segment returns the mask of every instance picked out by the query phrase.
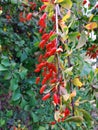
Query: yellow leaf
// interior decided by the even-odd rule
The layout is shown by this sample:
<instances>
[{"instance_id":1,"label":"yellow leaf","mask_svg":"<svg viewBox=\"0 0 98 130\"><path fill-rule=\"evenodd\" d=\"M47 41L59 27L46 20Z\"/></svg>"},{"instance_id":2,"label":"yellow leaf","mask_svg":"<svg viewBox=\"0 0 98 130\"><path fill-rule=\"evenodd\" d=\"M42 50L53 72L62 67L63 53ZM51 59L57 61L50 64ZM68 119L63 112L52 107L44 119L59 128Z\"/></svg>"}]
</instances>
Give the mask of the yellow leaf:
<instances>
[{"instance_id":1,"label":"yellow leaf","mask_svg":"<svg viewBox=\"0 0 98 130\"><path fill-rule=\"evenodd\" d=\"M98 74L98 68L95 69L95 74Z\"/></svg>"},{"instance_id":2,"label":"yellow leaf","mask_svg":"<svg viewBox=\"0 0 98 130\"><path fill-rule=\"evenodd\" d=\"M71 95L67 94L62 96L64 101L66 101L71 97L69 96Z\"/></svg>"},{"instance_id":3,"label":"yellow leaf","mask_svg":"<svg viewBox=\"0 0 98 130\"><path fill-rule=\"evenodd\" d=\"M70 0L64 0L61 2L57 2L61 4L61 6L69 10L70 8L71 10L72 5L72 1Z\"/></svg>"},{"instance_id":4,"label":"yellow leaf","mask_svg":"<svg viewBox=\"0 0 98 130\"><path fill-rule=\"evenodd\" d=\"M92 30L98 27L98 26L96 22L92 22L88 24L84 27L88 30Z\"/></svg>"},{"instance_id":5,"label":"yellow leaf","mask_svg":"<svg viewBox=\"0 0 98 130\"><path fill-rule=\"evenodd\" d=\"M89 23L91 21L94 16L94 14L92 14L89 19Z\"/></svg>"},{"instance_id":6,"label":"yellow leaf","mask_svg":"<svg viewBox=\"0 0 98 130\"><path fill-rule=\"evenodd\" d=\"M69 9L67 13L62 19L62 21L66 22L67 20L68 19L69 19L71 15L71 11Z\"/></svg>"},{"instance_id":7,"label":"yellow leaf","mask_svg":"<svg viewBox=\"0 0 98 130\"><path fill-rule=\"evenodd\" d=\"M70 95L71 99L72 98L76 96L76 90L74 90Z\"/></svg>"},{"instance_id":8,"label":"yellow leaf","mask_svg":"<svg viewBox=\"0 0 98 130\"><path fill-rule=\"evenodd\" d=\"M73 81L72 81L75 86L82 87L83 84L82 83L79 79L80 78L74 78Z\"/></svg>"},{"instance_id":9,"label":"yellow leaf","mask_svg":"<svg viewBox=\"0 0 98 130\"><path fill-rule=\"evenodd\" d=\"M60 3L64 1L65 0L58 0L55 2Z\"/></svg>"},{"instance_id":10,"label":"yellow leaf","mask_svg":"<svg viewBox=\"0 0 98 130\"><path fill-rule=\"evenodd\" d=\"M67 30L68 30L67 24L66 26L64 22L65 21L60 20L59 22L60 28L61 26L62 31Z\"/></svg>"},{"instance_id":11,"label":"yellow leaf","mask_svg":"<svg viewBox=\"0 0 98 130\"><path fill-rule=\"evenodd\" d=\"M74 102L75 106L79 106L80 102L80 98L81 100L80 96L75 102L75 104Z\"/></svg>"},{"instance_id":12,"label":"yellow leaf","mask_svg":"<svg viewBox=\"0 0 98 130\"><path fill-rule=\"evenodd\" d=\"M2 45L0 45L0 53L2 50Z\"/></svg>"},{"instance_id":13,"label":"yellow leaf","mask_svg":"<svg viewBox=\"0 0 98 130\"><path fill-rule=\"evenodd\" d=\"M0 11L0 15L1 15L3 11L1 9Z\"/></svg>"},{"instance_id":14,"label":"yellow leaf","mask_svg":"<svg viewBox=\"0 0 98 130\"><path fill-rule=\"evenodd\" d=\"M3 29L5 33L7 30L7 28L5 27Z\"/></svg>"}]
</instances>

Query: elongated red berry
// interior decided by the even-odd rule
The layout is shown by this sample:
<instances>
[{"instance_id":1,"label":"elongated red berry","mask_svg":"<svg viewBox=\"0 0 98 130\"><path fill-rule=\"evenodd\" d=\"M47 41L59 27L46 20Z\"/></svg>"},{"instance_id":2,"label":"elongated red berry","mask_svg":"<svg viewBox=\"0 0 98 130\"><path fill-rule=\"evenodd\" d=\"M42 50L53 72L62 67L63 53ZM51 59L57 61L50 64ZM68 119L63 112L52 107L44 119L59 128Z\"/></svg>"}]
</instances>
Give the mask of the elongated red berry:
<instances>
[{"instance_id":1,"label":"elongated red berry","mask_svg":"<svg viewBox=\"0 0 98 130\"><path fill-rule=\"evenodd\" d=\"M40 77L37 77L36 80L36 84L38 84L40 80Z\"/></svg>"},{"instance_id":2,"label":"elongated red berry","mask_svg":"<svg viewBox=\"0 0 98 130\"><path fill-rule=\"evenodd\" d=\"M27 21L31 20L32 16L32 13L28 13L27 17L26 15L26 19Z\"/></svg>"},{"instance_id":3,"label":"elongated red berry","mask_svg":"<svg viewBox=\"0 0 98 130\"><path fill-rule=\"evenodd\" d=\"M70 113L69 109L67 107L64 112L64 115L65 117L69 115Z\"/></svg>"},{"instance_id":4,"label":"elongated red berry","mask_svg":"<svg viewBox=\"0 0 98 130\"><path fill-rule=\"evenodd\" d=\"M83 3L84 6L87 2L87 0L84 0Z\"/></svg>"},{"instance_id":5,"label":"elongated red berry","mask_svg":"<svg viewBox=\"0 0 98 130\"><path fill-rule=\"evenodd\" d=\"M43 2L49 2L49 0L40 0Z\"/></svg>"},{"instance_id":6,"label":"elongated red berry","mask_svg":"<svg viewBox=\"0 0 98 130\"><path fill-rule=\"evenodd\" d=\"M40 89L40 94L44 94L43 93L46 88L46 85L43 85Z\"/></svg>"},{"instance_id":7,"label":"elongated red berry","mask_svg":"<svg viewBox=\"0 0 98 130\"><path fill-rule=\"evenodd\" d=\"M38 68L33 71L37 73L40 72L40 69Z\"/></svg>"},{"instance_id":8,"label":"elongated red berry","mask_svg":"<svg viewBox=\"0 0 98 130\"><path fill-rule=\"evenodd\" d=\"M43 49L45 45L46 41L44 40L42 40L39 45L39 47Z\"/></svg>"},{"instance_id":9,"label":"elongated red berry","mask_svg":"<svg viewBox=\"0 0 98 130\"><path fill-rule=\"evenodd\" d=\"M40 11L44 10L47 6L46 5L42 5L40 9Z\"/></svg>"},{"instance_id":10,"label":"elongated red berry","mask_svg":"<svg viewBox=\"0 0 98 130\"><path fill-rule=\"evenodd\" d=\"M56 93L53 95L53 100L55 104L58 104L58 97Z\"/></svg>"},{"instance_id":11,"label":"elongated red berry","mask_svg":"<svg viewBox=\"0 0 98 130\"><path fill-rule=\"evenodd\" d=\"M51 125L55 125L56 123L56 121L54 121L50 122Z\"/></svg>"},{"instance_id":12,"label":"elongated red berry","mask_svg":"<svg viewBox=\"0 0 98 130\"><path fill-rule=\"evenodd\" d=\"M50 93L46 94L45 96L43 96L42 100L44 101L48 99L49 97L50 99Z\"/></svg>"}]
</instances>

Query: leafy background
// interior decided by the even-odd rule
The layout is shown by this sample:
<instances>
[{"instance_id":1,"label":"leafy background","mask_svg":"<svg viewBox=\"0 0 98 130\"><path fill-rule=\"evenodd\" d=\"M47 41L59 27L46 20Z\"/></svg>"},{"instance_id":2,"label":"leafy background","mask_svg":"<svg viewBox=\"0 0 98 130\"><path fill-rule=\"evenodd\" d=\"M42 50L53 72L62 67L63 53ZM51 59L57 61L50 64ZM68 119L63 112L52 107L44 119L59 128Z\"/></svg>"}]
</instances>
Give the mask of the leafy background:
<instances>
[{"instance_id":1,"label":"leafy background","mask_svg":"<svg viewBox=\"0 0 98 130\"><path fill-rule=\"evenodd\" d=\"M1 0L0 4L3 8L3 12L0 15L0 91L0 117L1 115L0 122L0 129L3 130L13 129L16 127L26 130L47 130L51 129L56 130L62 129L64 128L70 130L75 129L80 130L85 129L90 130L94 129L93 126L98 127L97 120L98 122L98 115L97 111L96 106L98 107L97 95L98 87L96 87L96 83L98 79L98 72L96 75L90 64L84 61L84 55L88 47L90 47L93 43L98 45L98 38L95 41L89 39L87 44L85 44L83 49L76 50L77 41L76 39L78 27L82 28L83 24L87 23L89 18L81 12L79 14L78 11L82 8L81 5L82 1L72 0L73 4L72 10L73 10L75 15L78 20L74 20L73 24L69 31L70 43L68 47L69 52L73 48L73 52L71 56L71 62L75 65L73 69L73 73L72 75L70 68L67 72L68 76L74 75L80 75L85 86L78 91L77 87L77 96L75 100L79 98L85 101L79 105L80 109L76 106L76 113L84 117L83 122L77 120L72 120L72 122L68 121L52 126L48 123L54 120L53 113L53 107L51 103L51 98L49 101L43 102L41 100L41 96L39 93L40 85L42 84L36 85L35 80L38 75L34 73L35 66L37 62L37 59L40 53L38 46L39 42L40 42L41 38L38 31L39 28L37 23L39 19L40 15L38 15L39 11L39 7L43 4L37 0L32 2L36 2L36 7L33 11L27 6L27 13L32 12L34 16L33 16L32 20L23 23L19 21L19 12L24 11L24 7L22 3L17 2L17 0ZM91 11L94 15L92 21L98 21L98 8L92 10L92 8L96 2L96 0L90 0L91 7ZM66 52L61 58L63 63L64 58L67 54ZM6 17L8 15L12 16L9 21ZM97 37L98 37L98 32L95 28L95 33ZM92 113L93 121L90 116ZM91 114L89 114L84 110L86 110ZM81 36L84 38L84 34ZM49 24L49 29L51 26Z\"/></svg>"}]
</instances>

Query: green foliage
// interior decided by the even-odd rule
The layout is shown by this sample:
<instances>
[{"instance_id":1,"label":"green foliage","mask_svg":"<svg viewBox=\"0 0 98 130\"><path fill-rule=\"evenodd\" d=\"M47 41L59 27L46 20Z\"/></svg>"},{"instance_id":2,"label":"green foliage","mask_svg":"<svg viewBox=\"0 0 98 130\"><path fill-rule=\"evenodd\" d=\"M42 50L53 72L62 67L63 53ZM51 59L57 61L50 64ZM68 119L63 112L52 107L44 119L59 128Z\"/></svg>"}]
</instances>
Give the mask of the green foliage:
<instances>
[{"instance_id":1,"label":"green foliage","mask_svg":"<svg viewBox=\"0 0 98 130\"><path fill-rule=\"evenodd\" d=\"M91 130L92 126L92 121L91 117L84 109L91 111L93 109L89 103L80 104L81 108L76 109L77 116L67 118L64 123L60 121L60 126L58 123L51 127L50 122L54 120L53 113L53 106L50 102L51 100L44 102L41 101L42 96L39 93L39 91L41 84L37 85L35 83L36 78L40 74L35 74L34 71L40 52L39 48L38 48L41 37L38 31L39 27L38 26L38 21L40 17L41 12L39 12L39 8L41 4L38 0L36 1L37 7L33 11L26 2L26 1L22 3L17 0L12 0L9 2L8 0L4 1L0 2L0 6L2 6L3 11L0 15L0 91L0 116L1 114L0 123L0 129L9 130L13 129L13 125L18 127L18 123L19 124L26 129L43 130L50 130L48 129L58 130L63 127L66 129L71 130L73 129L82 130L82 128ZM81 10L81 6L77 1L73 2L65 0L65 1L60 3L64 8L69 9L72 7L74 14L72 14L72 18L67 23L68 28L64 30L68 36L69 40L68 41L68 45L63 44L64 48L64 52L60 58L63 65L62 70L67 81L70 77L72 78L80 76L84 86L85 92L82 92L82 89L79 93L78 88L73 87L77 90L77 96L75 100L79 97L84 100L88 100L89 101L95 99L94 93L96 89L92 89L92 85L97 82L98 78L98 74L93 71L91 65L84 60L84 55L88 47L93 44L90 38L87 44L87 38L85 34L85 30L81 31L83 27L88 21L88 17L83 15ZM23 12L24 16L30 12L34 13L31 21L22 22L18 19L21 12ZM71 59L72 67L68 67L66 60L69 55ZM47 61L50 63L54 60L55 56L50 56ZM98 21L98 17L96 14L92 19L92 21ZM50 39L50 42L57 37L57 35L53 35ZM47 32L52 28L50 22ZM81 34L79 41L77 38L78 34ZM94 3L90 0L91 1L91 5L93 8ZM63 71L63 67L67 67L67 69ZM98 106L98 101L96 100L97 108ZM97 34L96 28L94 33ZM59 32L64 36L63 32ZM67 85L68 90L70 85ZM23 4L23 3L25 4L25 10ZM73 122L71 125L70 121ZM78 13L79 9L81 11ZM12 18L7 18L9 16ZM39 13L39 15L35 13ZM97 43L96 39L95 43ZM68 35L67 33L68 30Z\"/></svg>"}]
</instances>

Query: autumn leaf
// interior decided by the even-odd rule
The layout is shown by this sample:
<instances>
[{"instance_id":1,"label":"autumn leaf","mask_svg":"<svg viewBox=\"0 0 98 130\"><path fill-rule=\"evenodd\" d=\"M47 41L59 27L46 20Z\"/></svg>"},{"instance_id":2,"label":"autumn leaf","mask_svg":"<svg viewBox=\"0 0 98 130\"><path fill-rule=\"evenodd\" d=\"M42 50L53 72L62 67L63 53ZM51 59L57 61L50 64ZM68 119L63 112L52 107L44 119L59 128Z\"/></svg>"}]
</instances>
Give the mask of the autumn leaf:
<instances>
[{"instance_id":1,"label":"autumn leaf","mask_svg":"<svg viewBox=\"0 0 98 130\"><path fill-rule=\"evenodd\" d=\"M72 98L76 96L76 90L72 90L74 91L70 94L71 99Z\"/></svg>"},{"instance_id":2,"label":"autumn leaf","mask_svg":"<svg viewBox=\"0 0 98 130\"><path fill-rule=\"evenodd\" d=\"M81 97L80 97L74 102L75 106L79 106Z\"/></svg>"},{"instance_id":3,"label":"autumn leaf","mask_svg":"<svg viewBox=\"0 0 98 130\"><path fill-rule=\"evenodd\" d=\"M58 3L60 3L64 1L65 0L57 0Z\"/></svg>"},{"instance_id":4,"label":"autumn leaf","mask_svg":"<svg viewBox=\"0 0 98 130\"><path fill-rule=\"evenodd\" d=\"M54 116L54 118L57 122L60 117L60 112L59 111L55 111Z\"/></svg>"},{"instance_id":5,"label":"autumn leaf","mask_svg":"<svg viewBox=\"0 0 98 130\"><path fill-rule=\"evenodd\" d=\"M64 95L62 95L64 101L67 101L70 97L70 95L68 94Z\"/></svg>"},{"instance_id":6,"label":"autumn leaf","mask_svg":"<svg viewBox=\"0 0 98 130\"><path fill-rule=\"evenodd\" d=\"M95 74L98 74L98 68L95 69Z\"/></svg>"},{"instance_id":7,"label":"autumn leaf","mask_svg":"<svg viewBox=\"0 0 98 130\"><path fill-rule=\"evenodd\" d=\"M57 0L57 3L60 3L62 7L66 8L67 9L71 9L72 5L72 1L70 0Z\"/></svg>"},{"instance_id":8,"label":"autumn leaf","mask_svg":"<svg viewBox=\"0 0 98 130\"><path fill-rule=\"evenodd\" d=\"M89 23L93 18L94 16L94 14L92 14L89 19Z\"/></svg>"},{"instance_id":9,"label":"autumn leaf","mask_svg":"<svg viewBox=\"0 0 98 130\"><path fill-rule=\"evenodd\" d=\"M75 77L77 78L72 79L74 80L72 81L75 86L82 87L83 85L81 81L80 82L79 78Z\"/></svg>"},{"instance_id":10,"label":"autumn leaf","mask_svg":"<svg viewBox=\"0 0 98 130\"><path fill-rule=\"evenodd\" d=\"M98 27L98 26L96 22L92 22L88 24L84 27L88 30L92 30Z\"/></svg>"},{"instance_id":11,"label":"autumn leaf","mask_svg":"<svg viewBox=\"0 0 98 130\"><path fill-rule=\"evenodd\" d=\"M70 17L71 15L71 11L69 9L67 13L62 19L62 21L66 22Z\"/></svg>"}]
</instances>

